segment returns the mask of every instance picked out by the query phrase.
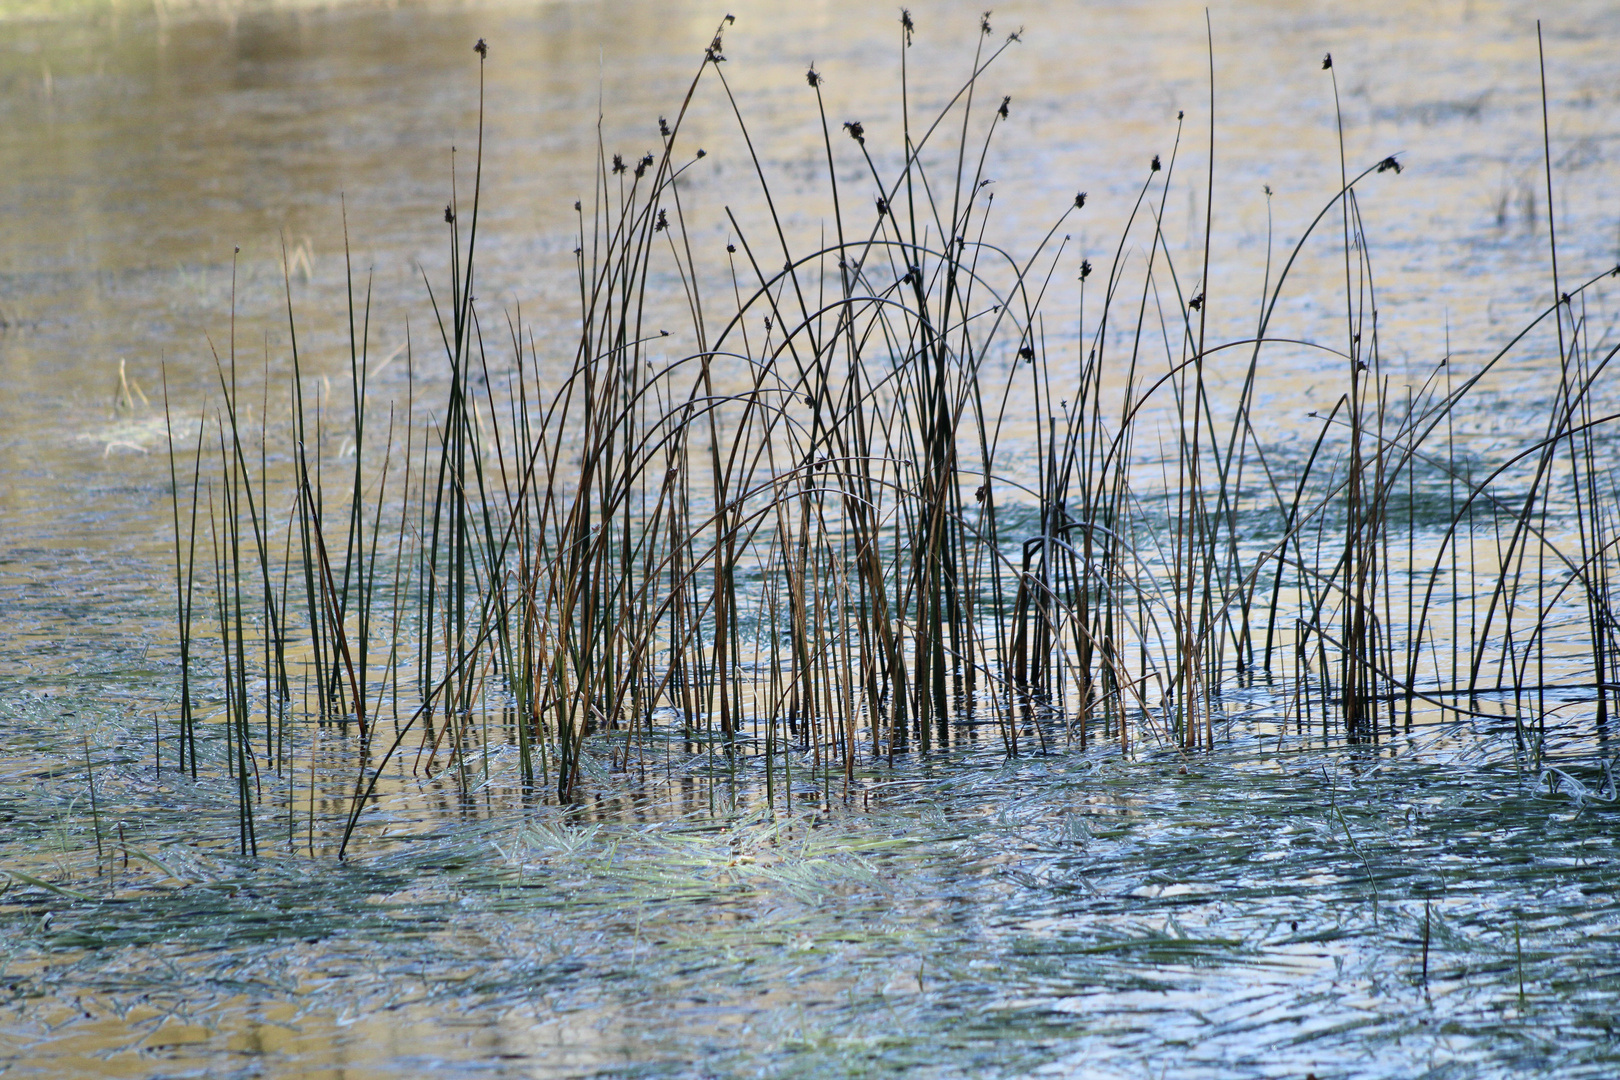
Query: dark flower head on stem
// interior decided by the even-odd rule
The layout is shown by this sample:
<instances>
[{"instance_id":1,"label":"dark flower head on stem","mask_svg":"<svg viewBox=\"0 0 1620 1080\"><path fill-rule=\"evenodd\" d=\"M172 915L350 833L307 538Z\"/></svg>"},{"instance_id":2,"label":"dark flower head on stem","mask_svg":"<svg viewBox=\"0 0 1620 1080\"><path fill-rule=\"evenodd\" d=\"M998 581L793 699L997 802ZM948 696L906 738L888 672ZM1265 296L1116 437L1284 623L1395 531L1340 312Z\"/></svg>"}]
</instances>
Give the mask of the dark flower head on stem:
<instances>
[{"instance_id":1,"label":"dark flower head on stem","mask_svg":"<svg viewBox=\"0 0 1620 1080\"><path fill-rule=\"evenodd\" d=\"M822 76L812 66L807 70L806 77L808 85L812 88L817 88L822 84L823 80Z\"/></svg>"},{"instance_id":2,"label":"dark flower head on stem","mask_svg":"<svg viewBox=\"0 0 1620 1080\"><path fill-rule=\"evenodd\" d=\"M1402 170L1403 166L1397 161L1396 157L1392 155L1382 160L1377 166L1376 171L1382 173L1393 170L1398 175Z\"/></svg>"},{"instance_id":3,"label":"dark flower head on stem","mask_svg":"<svg viewBox=\"0 0 1620 1080\"><path fill-rule=\"evenodd\" d=\"M660 208L655 225L655 232L663 231L669 228L669 224L666 211Z\"/></svg>"},{"instance_id":4,"label":"dark flower head on stem","mask_svg":"<svg viewBox=\"0 0 1620 1080\"><path fill-rule=\"evenodd\" d=\"M488 54L489 48L484 38L479 38L474 47L474 51L479 55L481 59L486 59Z\"/></svg>"},{"instance_id":5,"label":"dark flower head on stem","mask_svg":"<svg viewBox=\"0 0 1620 1080\"><path fill-rule=\"evenodd\" d=\"M1087 193L1083 191L1076 193L1074 201L1075 208L1079 209L1084 207L1087 199Z\"/></svg>"},{"instance_id":6,"label":"dark flower head on stem","mask_svg":"<svg viewBox=\"0 0 1620 1080\"><path fill-rule=\"evenodd\" d=\"M615 174L620 174L626 171L628 167L620 154L614 154L612 158L612 172Z\"/></svg>"},{"instance_id":7,"label":"dark flower head on stem","mask_svg":"<svg viewBox=\"0 0 1620 1080\"><path fill-rule=\"evenodd\" d=\"M890 209L889 205L886 199L879 196L876 200L876 208L880 217L885 216L889 213Z\"/></svg>"},{"instance_id":8,"label":"dark flower head on stem","mask_svg":"<svg viewBox=\"0 0 1620 1080\"><path fill-rule=\"evenodd\" d=\"M843 126L849 133L851 137L859 143L864 146L864 127L862 123L858 121L846 122Z\"/></svg>"},{"instance_id":9,"label":"dark flower head on stem","mask_svg":"<svg viewBox=\"0 0 1620 1080\"><path fill-rule=\"evenodd\" d=\"M1327 70L1333 68L1333 63L1330 51L1329 53L1324 54L1321 66L1323 70Z\"/></svg>"},{"instance_id":10,"label":"dark flower head on stem","mask_svg":"<svg viewBox=\"0 0 1620 1080\"><path fill-rule=\"evenodd\" d=\"M703 148L699 148L695 153L695 158L700 159L706 156L706 152Z\"/></svg>"},{"instance_id":11,"label":"dark flower head on stem","mask_svg":"<svg viewBox=\"0 0 1620 1080\"><path fill-rule=\"evenodd\" d=\"M1080 270L1080 280L1083 281L1089 277L1093 268L1088 259L1083 259Z\"/></svg>"},{"instance_id":12,"label":"dark flower head on stem","mask_svg":"<svg viewBox=\"0 0 1620 1080\"><path fill-rule=\"evenodd\" d=\"M728 242L726 246L726 250L728 254L735 254L736 250L736 246L732 243Z\"/></svg>"},{"instance_id":13,"label":"dark flower head on stem","mask_svg":"<svg viewBox=\"0 0 1620 1080\"><path fill-rule=\"evenodd\" d=\"M447 204L444 211L444 219L445 223L454 223L455 219L454 211L451 205Z\"/></svg>"},{"instance_id":14,"label":"dark flower head on stem","mask_svg":"<svg viewBox=\"0 0 1620 1080\"><path fill-rule=\"evenodd\" d=\"M901 23L903 30L906 45L910 47L912 40L912 36L915 30L915 26L909 9L901 8Z\"/></svg>"},{"instance_id":15,"label":"dark flower head on stem","mask_svg":"<svg viewBox=\"0 0 1620 1080\"><path fill-rule=\"evenodd\" d=\"M1161 171L1161 161L1159 155L1155 154L1152 159L1150 166L1150 172L1156 172Z\"/></svg>"},{"instance_id":16,"label":"dark flower head on stem","mask_svg":"<svg viewBox=\"0 0 1620 1080\"><path fill-rule=\"evenodd\" d=\"M981 33L988 36L992 31L989 18L992 13L989 9L981 14L980 27Z\"/></svg>"},{"instance_id":17,"label":"dark flower head on stem","mask_svg":"<svg viewBox=\"0 0 1620 1080\"><path fill-rule=\"evenodd\" d=\"M1004 95L997 114L1003 119L1007 119L1009 115L1010 95Z\"/></svg>"},{"instance_id":18,"label":"dark flower head on stem","mask_svg":"<svg viewBox=\"0 0 1620 1080\"><path fill-rule=\"evenodd\" d=\"M658 125L661 136L666 139L670 137L671 131L665 117L661 116L658 119Z\"/></svg>"},{"instance_id":19,"label":"dark flower head on stem","mask_svg":"<svg viewBox=\"0 0 1620 1080\"><path fill-rule=\"evenodd\" d=\"M1204 293L1201 292L1188 302L1188 307L1193 310L1202 310L1204 303Z\"/></svg>"},{"instance_id":20,"label":"dark flower head on stem","mask_svg":"<svg viewBox=\"0 0 1620 1080\"><path fill-rule=\"evenodd\" d=\"M646 153L638 162L634 171L635 177L639 179L644 175L646 171L654 162L654 156L650 153Z\"/></svg>"}]
</instances>

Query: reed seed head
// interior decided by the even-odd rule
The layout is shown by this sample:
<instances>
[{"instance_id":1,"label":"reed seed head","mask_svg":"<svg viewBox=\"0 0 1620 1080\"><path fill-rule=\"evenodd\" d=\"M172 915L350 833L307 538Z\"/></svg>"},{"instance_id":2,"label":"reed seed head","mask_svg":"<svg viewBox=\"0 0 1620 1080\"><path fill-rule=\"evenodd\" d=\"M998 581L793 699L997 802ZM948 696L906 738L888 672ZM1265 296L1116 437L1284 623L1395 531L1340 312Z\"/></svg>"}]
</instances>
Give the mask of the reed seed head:
<instances>
[{"instance_id":1,"label":"reed seed head","mask_svg":"<svg viewBox=\"0 0 1620 1080\"><path fill-rule=\"evenodd\" d=\"M1156 172L1161 171L1161 160L1159 155L1155 154L1152 159L1150 166L1150 172Z\"/></svg>"},{"instance_id":2,"label":"reed seed head","mask_svg":"<svg viewBox=\"0 0 1620 1080\"><path fill-rule=\"evenodd\" d=\"M671 130L665 117L659 116L658 121L658 125L661 136L666 139L671 135Z\"/></svg>"},{"instance_id":3,"label":"reed seed head","mask_svg":"<svg viewBox=\"0 0 1620 1080\"><path fill-rule=\"evenodd\" d=\"M1204 303L1204 293L1200 292L1188 302L1188 307L1193 310L1202 310Z\"/></svg>"},{"instance_id":4,"label":"reed seed head","mask_svg":"<svg viewBox=\"0 0 1620 1080\"><path fill-rule=\"evenodd\" d=\"M655 232L663 231L669 228L669 224L666 210L661 208L658 213L655 225Z\"/></svg>"},{"instance_id":5,"label":"reed seed head","mask_svg":"<svg viewBox=\"0 0 1620 1080\"><path fill-rule=\"evenodd\" d=\"M481 60L487 59L489 48L484 38L479 38L474 47L474 51L480 56Z\"/></svg>"},{"instance_id":6,"label":"reed seed head","mask_svg":"<svg viewBox=\"0 0 1620 1080\"><path fill-rule=\"evenodd\" d=\"M1010 95L1004 95L997 114L1003 119L1007 119L1009 115Z\"/></svg>"},{"instance_id":7,"label":"reed seed head","mask_svg":"<svg viewBox=\"0 0 1620 1080\"><path fill-rule=\"evenodd\" d=\"M982 13L980 21L980 30L983 35L989 35L992 31L989 18L992 13L989 9Z\"/></svg>"},{"instance_id":8,"label":"reed seed head","mask_svg":"<svg viewBox=\"0 0 1620 1080\"><path fill-rule=\"evenodd\" d=\"M444 221L448 224L453 224L455 220L455 216L454 211L451 205L447 204L444 211Z\"/></svg>"},{"instance_id":9,"label":"reed seed head","mask_svg":"<svg viewBox=\"0 0 1620 1080\"><path fill-rule=\"evenodd\" d=\"M1398 161L1395 156L1389 156L1382 160L1377 166L1376 171L1380 173L1393 170L1397 175L1401 172L1403 167Z\"/></svg>"},{"instance_id":10,"label":"reed seed head","mask_svg":"<svg viewBox=\"0 0 1620 1080\"><path fill-rule=\"evenodd\" d=\"M1080 276L1079 280L1083 281L1087 279L1092 272L1092 265L1088 259L1083 259L1080 270Z\"/></svg>"},{"instance_id":11,"label":"reed seed head","mask_svg":"<svg viewBox=\"0 0 1620 1080\"><path fill-rule=\"evenodd\" d=\"M1325 70L1331 69L1333 65L1332 57L1330 52L1324 54L1322 62L1322 69Z\"/></svg>"},{"instance_id":12,"label":"reed seed head","mask_svg":"<svg viewBox=\"0 0 1620 1080\"><path fill-rule=\"evenodd\" d=\"M1076 194L1074 202L1074 207L1077 209L1084 208L1087 196L1087 192L1081 191Z\"/></svg>"},{"instance_id":13,"label":"reed seed head","mask_svg":"<svg viewBox=\"0 0 1620 1080\"><path fill-rule=\"evenodd\" d=\"M612 172L615 174L621 174L626 171L628 167L620 154L614 154L612 158Z\"/></svg>"},{"instance_id":14,"label":"reed seed head","mask_svg":"<svg viewBox=\"0 0 1620 1080\"><path fill-rule=\"evenodd\" d=\"M822 76L811 66L807 71L806 75L807 83L812 88L817 88L822 84L823 80Z\"/></svg>"},{"instance_id":15,"label":"reed seed head","mask_svg":"<svg viewBox=\"0 0 1620 1080\"><path fill-rule=\"evenodd\" d=\"M864 147L864 126L860 121L845 122L843 127L847 130L852 138Z\"/></svg>"},{"instance_id":16,"label":"reed seed head","mask_svg":"<svg viewBox=\"0 0 1620 1080\"><path fill-rule=\"evenodd\" d=\"M905 44L909 47L912 42L912 36L915 30L915 26L909 9L901 8L901 23L905 39Z\"/></svg>"}]
</instances>

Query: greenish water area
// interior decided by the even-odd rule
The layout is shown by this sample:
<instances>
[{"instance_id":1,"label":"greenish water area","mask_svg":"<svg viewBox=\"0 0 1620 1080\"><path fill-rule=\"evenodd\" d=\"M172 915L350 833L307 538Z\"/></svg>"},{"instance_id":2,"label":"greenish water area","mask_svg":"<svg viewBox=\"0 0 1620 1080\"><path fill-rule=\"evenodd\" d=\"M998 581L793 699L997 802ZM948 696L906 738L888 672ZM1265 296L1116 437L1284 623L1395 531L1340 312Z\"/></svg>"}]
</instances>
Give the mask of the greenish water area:
<instances>
[{"instance_id":1,"label":"greenish water area","mask_svg":"<svg viewBox=\"0 0 1620 1080\"><path fill-rule=\"evenodd\" d=\"M1620 323L1620 8L1566 3L1537 13L1487 0L1201 3L917 0L906 14L853 1L362 3L0 0L0 1077L1042 1077L1113 1080L1620 1076L1620 718L1620 387L1612 371ZM975 58L1006 48L974 83L972 125L953 109Z\"/></svg>"},{"instance_id":2,"label":"greenish water area","mask_svg":"<svg viewBox=\"0 0 1620 1080\"><path fill-rule=\"evenodd\" d=\"M829 812L766 813L750 799L716 816L667 798L613 799L569 810L524 808L508 786L479 793L448 816L388 804L374 838L346 862L284 854L246 860L198 838L231 828L229 794L137 767L139 729L121 749L101 725L95 765L106 855L97 870L85 776L8 774L6 867L16 873L0 905L5 931L4 1048L13 1075L699 1075L1372 1076L1611 1075L1619 1056L1620 922L1613 902L1615 782L1535 781L1514 769L1504 738L1462 731L1369 754L1301 749L1261 756L1241 743L1211 760L1068 753L1014 761L968 753L866 778L858 798ZM63 721L11 703L5 717L12 733ZM73 770L70 755L34 758Z\"/></svg>"}]
</instances>

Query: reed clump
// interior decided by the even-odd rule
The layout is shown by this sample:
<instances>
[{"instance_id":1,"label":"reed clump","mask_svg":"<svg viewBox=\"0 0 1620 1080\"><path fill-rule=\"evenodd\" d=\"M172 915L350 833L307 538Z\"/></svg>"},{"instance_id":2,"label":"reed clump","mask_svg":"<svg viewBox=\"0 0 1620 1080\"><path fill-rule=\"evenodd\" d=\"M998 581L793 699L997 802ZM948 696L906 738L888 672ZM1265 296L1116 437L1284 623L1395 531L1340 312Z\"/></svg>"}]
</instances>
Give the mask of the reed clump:
<instances>
[{"instance_id":1,"label":"reed clump","mask_svg":"<svg viewBox=\"0 0 1620 1080\"><path fill-rule=\"evenodd\" d=\"M200 414L196 452L171 455L181 693L167 755L194 774L203 740L237 781L244 852L275 836L315 846L317 755L345 754L349 789L319 795L346 844L390 766L449 776L465 796L489 780L492 756L509 749L528 797L581 801L603 769L636 784L685 777L711 806L840 799L899 758L987 740L1013 755L1095 745L1186 754L1215 749L1254 700L1277 744L1314 737L1367 744L1416 724L1475 717L1510 726L1528 758L1540 764L1548 726L1576 713L1603 739L1619 674L1612 607L1617 495L1607 460L1616 413L1604 375L1615 354L1585 320L1584 299L1608 273L1561 280L1552 243L1546 309L1479 369L1461 374L1442 358L1420 386L1397 389L1386 369L1359 191L1399 179L1398 159L1341 163L1341 182L1268 277L1253 334L1217 341L1211 311L1238 291L1210 278L1209 198L1199 267L1181 265L1161 231L1177 157L1152 157L1111 257L1073 254L1061 230L1088 207L1086 192L1066 194L1030 252L998 246L986 165L1012 103L982 86L1019 35L998 39L985 20L962 86L936 115L915 116L907 86L910 14L897 27L903 118L892 146L861 122L828 116L820 71L806 72L807 109L825 154L827 223L819 242L797 247L726 71L722 22L651 153L630 160L602 149L591 195L575 204L578 326L568 347L476 302L482 126L468 198L447 205L448 280L424 282L433 322L406 350L410 390L383 415L369 387L370 294L348 275L349 384L336 402L305 374L288 287L289 432L247 421L234 338L216 357L220 397ZM702 101L733 118L762 211L756 221L728 207L723 261L681 197L706 156L682 131ZM1542 426L1496 462L1461 453L1454 433L1494 376L1528 350L1558 369ZM1303 455L1281 453L1255 415L1269 355L1283 348L1315 352L1340 389ZM1342 339L1293 341L1272 325L1303 251L1343 253ZM1042 306L1056 274L1079 279L1068 339L1049 336ZM448 372L431 402L418 401L418 346ZM675 335L653 319L674 304L688 319ZM1211 67L1210 187L1216 134Z\"/></svg>"}]
</instances>

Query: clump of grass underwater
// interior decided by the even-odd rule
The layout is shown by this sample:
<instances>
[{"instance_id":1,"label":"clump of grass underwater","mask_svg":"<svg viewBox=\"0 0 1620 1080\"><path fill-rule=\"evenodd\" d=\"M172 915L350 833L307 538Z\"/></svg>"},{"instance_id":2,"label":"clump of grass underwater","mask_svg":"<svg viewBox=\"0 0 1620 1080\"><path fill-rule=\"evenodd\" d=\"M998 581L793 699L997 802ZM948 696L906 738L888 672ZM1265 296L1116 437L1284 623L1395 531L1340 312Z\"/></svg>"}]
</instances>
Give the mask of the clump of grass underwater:
<instances>
[{"instance_id":1,"label":"clump of grass underwater","mask_svg":"<svg viewBox=\"0 0 1620 1080\"><path fill-rule=\"evenodd\" d=\"M902 98L896 130L828 116L815 69L803 89L826 165L819 191L774 189L728 78L721 23L651 153L628 160L602 147L591 194L577 202L578 337L564 343L476 300L485 42L478 42L480 132L444 214L448 275L423 282L432 320L409 338L405 400L375 400L368 290L348 276L349 386L338 394L304 372L288 286L289 382L257 386L232 337L214 356L218 397L184 405L168 399L176 701L145 728L84 697L1 701L14 747L7 787L0 1059L17 1072L490 1071L519 1075L920 1074L1449 1076L1613 1073L1620 914L1607 897L1616 789L1607 736L1616 688L1614 390L1602 377L1617 352L1585 308L1617 268L1559 270L1549 149L1546 270L1526 274L1546 309L1475 371L1438 361L1416 388L1391 381L1359 192L1401 180L1398 158L1348 162L1295 247L1268 259L1252 334L1217 340L1211 311L1254 303L1239 283L1211 280L1211 198L1195 265L1181 265L1161 231L1178 155L1153 156L1110 258L1079 259L1063 231L1087 212L1085 192L1068 192L1032 251L999 247L987 164L1013 103L981 86L1018 41L983 22L960 90L931 116L909 99L910 14L896 27ZM1297 453L1261 414L1269 355L1317 354L1341 393ZM727 116L757 190L730 199L719 253L688 192L707 155L682 133L703 107ZM1300 340L1272 327L1292 274L1313 247L1342 262L1343 323L1337 340ZM1530 369L1545 377L1544 413L1516 445L1482 458L1458 434ZM1212 56L1207 191L1218 145ZM791 240L827 209L813 244Z\"/></svg>"}]
</instances>

